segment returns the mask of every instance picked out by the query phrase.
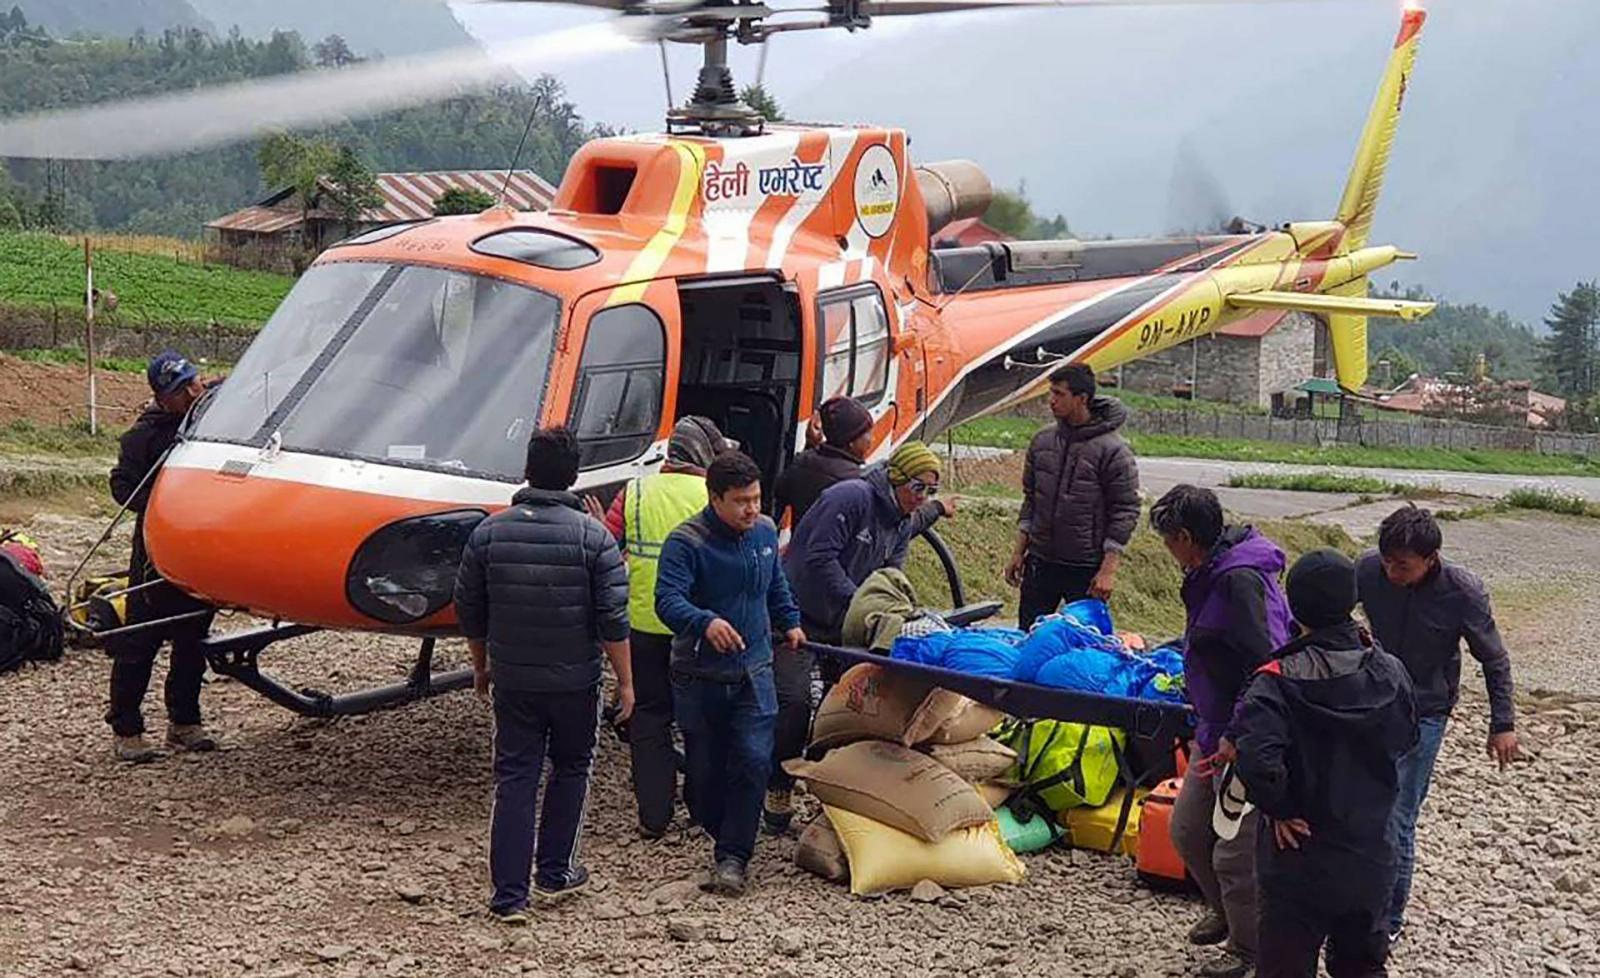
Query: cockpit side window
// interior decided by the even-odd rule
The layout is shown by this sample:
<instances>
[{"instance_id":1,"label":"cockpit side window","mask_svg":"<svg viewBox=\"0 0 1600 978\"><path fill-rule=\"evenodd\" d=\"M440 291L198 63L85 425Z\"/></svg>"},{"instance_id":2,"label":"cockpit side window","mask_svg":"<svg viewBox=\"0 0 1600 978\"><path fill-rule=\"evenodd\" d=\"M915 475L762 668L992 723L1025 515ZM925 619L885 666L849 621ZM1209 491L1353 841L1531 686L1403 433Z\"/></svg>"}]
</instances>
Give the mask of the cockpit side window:
<instances>
[{"instance_id":1,"label":"cockpit side window","mask_svg":"<svg viewBox=\"0 0 1600 978\"><path fill-rule=\"evenodd\" d=\"M838 395L850 395L870 407L880 402L886 393L888 368L891 357L888 316L883 297L876 285L869 284L836 290L818 298L817 312L821 369L819 380L819 402Z\"/></svg>"},{"instance_id":2,"label":"cockpit side window","mask_svg":"<svg viewBox=\"0 0 1600 978\"><path fill-rule=\"evenodd\" d=\"M661 319L645 305L631 304L602 309L591 319L580 364L577 392L569 422L580 443L582 469L590 469L632 460L644 452L654 440L660 421L665 368L665 335Z\"/></svg>"}]
</instances>

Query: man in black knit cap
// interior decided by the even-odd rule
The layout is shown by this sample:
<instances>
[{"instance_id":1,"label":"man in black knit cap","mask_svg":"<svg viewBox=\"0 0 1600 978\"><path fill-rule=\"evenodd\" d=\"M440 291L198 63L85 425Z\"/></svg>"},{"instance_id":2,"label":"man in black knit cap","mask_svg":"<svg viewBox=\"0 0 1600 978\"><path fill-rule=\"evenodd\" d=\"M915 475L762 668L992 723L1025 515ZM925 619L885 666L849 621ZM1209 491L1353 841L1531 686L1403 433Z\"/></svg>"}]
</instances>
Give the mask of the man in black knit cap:
<instances>
[{"instance_id":1,"label":"man in black knit cap","mask_svg":"<svg viewBox=\"0 0 1600 978\"><path fill-rule=\"evenodd\" d=\"M1302 633L1259 669L1244 693L1235 724L1238 756L1236 770L1248 800L1267 818L1257 839L1259 938L1257 978L1314 978L1322 945L1327 943L1327 969L1332 978L1382 978L1388 949L1384 915L1396 868L1396 849L1387 827L1399 793L1398 763L1417 740L1416 706L1409 675L1401 661L1377 647L1350 615L1356 603L1355 565L1344 554L1323 549L1304 555L1289 571L1285 592ZM1216 819L1232 817L1220 803Z\"/></svg>"}]
</instances>

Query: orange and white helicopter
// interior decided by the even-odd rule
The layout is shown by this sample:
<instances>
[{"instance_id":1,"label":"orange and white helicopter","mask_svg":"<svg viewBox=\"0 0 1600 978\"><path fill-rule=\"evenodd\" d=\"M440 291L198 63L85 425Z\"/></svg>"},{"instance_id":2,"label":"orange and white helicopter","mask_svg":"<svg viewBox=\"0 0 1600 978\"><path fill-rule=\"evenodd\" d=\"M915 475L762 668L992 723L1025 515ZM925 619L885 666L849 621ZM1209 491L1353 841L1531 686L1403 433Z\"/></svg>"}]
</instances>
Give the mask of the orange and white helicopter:
<instances>
[{"instance_id":1,"label":"orange and white helicopter","mask_svg":"<svg viewBox=\"0 0 1600 978\"><path fill-rule=\"evenodd\" d=\"M272 642L318 628L385 630L432 637L452 633L451 587L462 542L479 519L507 503L520 480L527 434L538 425L570 424L584 445L580 488L602 490L657 467L675 419L689 413L712 417L773 479L802 446L807 419L824 398L848 393L872 407L876 454L1038 394L1061 365L1083 362L1100 372L1207 333L1258 310L1303 310L1326 316L1339 383L1355 390L1367 375L1366 316L1423 316L1432 304L1367 298L1368 274L1409 255L1367 240L1426 14L1409 5L1334 217L1256 233L1162 239L1016 242L943 248L933 235L953 219L984 214L991 187L973 162L914 163L905 132L887 127L768 125L738 101L726 61L728 41L758 42L797 25L748 0L662 9L618 0L588 4L655 14L666 39L703 45L706 59L692 101L669 114L667 133L596 139L574 156L548 213L489 212L382 227L333 246L306 272L214 396L203 403L157 479L146 515L145 538L158 571L188 592L286 624L211 639L212 664L293 709L320 714L356 712L464 686L463 673L431 674L431 637L408 684L338 697L297 693L258 671L256 656ZM831 0L809 27L864 27L874 16L999 6L979 0Z\"/></svg>"}]
</instances>

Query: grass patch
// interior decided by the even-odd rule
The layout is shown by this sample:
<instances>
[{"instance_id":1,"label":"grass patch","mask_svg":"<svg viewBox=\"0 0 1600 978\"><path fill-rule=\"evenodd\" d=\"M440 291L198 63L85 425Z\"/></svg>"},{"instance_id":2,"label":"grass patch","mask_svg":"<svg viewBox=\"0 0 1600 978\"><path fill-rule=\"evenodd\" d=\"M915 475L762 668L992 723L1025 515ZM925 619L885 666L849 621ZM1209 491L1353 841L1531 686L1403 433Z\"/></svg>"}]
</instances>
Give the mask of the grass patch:
<instances>
[{"instance_id":1,"label":"grass patch","mask_svg":"<svg viewBox=\"0 0 1600 978\"><path fill-rule=\"evenodd\" d=\"M45 456L75 458L113 458L117 455L119 431L114 432L103 426L98 434L90 434L86 420L63 426L40 425L24 419L0 425L0 453L21 456Z\"/></svg>"},{"instance_id":2,"label":"grass patch","mask_svg":"<svg viewBox=\"0 0 1600 978\"><path fill-rule=\"evenodd\" d=\"M1183 576L1159 539L1143 518L1124 556L1111 606L1117 627L1163 638L1181 633L1185 621L1179 590ZM1000 599L1004 602L1003 616L1015 618L1018 593L1003 581L1003 571L1015 540L1015 511L1000 504L975 499L964 504L954 519L940 522L937 529L952 550L962 574L968 600ZM1310 549L1333 548L1355 555L1360 545L1340 528L1292 521L1257 521L1255 526L1282 546L1292 561ZM905 569L923 602L931 606L949 606L950 596L945 576L930 547L920 540L912 545Z\"/></svg>"},{"instance_id":3,"label":"grass patch","mask_svg":"<svg viewBox=\"0 0 1600 978\"><path fill-rule=\"evenodd\" d=\"M8 355L27 362L55 365L80 366L86 363L86 354L82 349L74 347L30 349L8 351ZM125 373L144 374L149 362L141 358L97 356L96 369Z\"/></svg>"},{"instance_id":4,"label":"grass patch","mask_svg":"<svg viewBox=\"0 0 1600 978\"><path fill-rule=\"evenodd\" d=\"M1144 433L1124 430L1124 435L1137 454L1153 457L1183 457L1237 461L1258 461L1297 464L1516 474L1600 476L1600 460L1524 452L1483 450L1479 451L1414 448L1384 448L1344 445L1316 447L1285 443ZM952 437L957 443L1023 450L1046 423L1034 418L996 415L979 418L953 429Z\"/></svg>"},{"instance_id":5,"label":"grass patch","mask_svg":"<svg viewBox=\"0 0 1600 978\"><path fill-rule=\"evenodd\" d=\"M1561 514L1594 518L1600 518L1600 506L1580 496L1548 489L1527 487L1515 489L1504 497L1504 502L1507 507L1515 509L1538 510Z\"/></svg>"},{"instance_id":6,"label":"grass patch","mask_svg":"<svg viewBox=\"0 0 1600 978\"><path fill-rule=\"evenodd\" d=\"M95 284L117 295L118 311L101 314L108 323L149 321L162 324L204 326L213 321L227 325L256 327L266 321L294 283L290 276L180 260L168 253L114 250L108 246L95 252ZM83 302L84 275L82 246L45 233L0 232L0 294L11 305L35 308L62 308L79 316Z\"/></svg>"},{"instance_id":7,"label":"grass patch","mask_svg":"<svg viewBox=\"0 0 1600 978\"><path fill-rule=\"evenodd\" d=\"M1373 477L1325 473L1244 473L1230 476L1227 485L1234 488L1265 489L1289 491L1354 494L1360 496L1363 502L1376 501L1375 497L1396 496L1411 498L1437 493L1437 489L1387 481Z\"/></svg>"}]
</instances>

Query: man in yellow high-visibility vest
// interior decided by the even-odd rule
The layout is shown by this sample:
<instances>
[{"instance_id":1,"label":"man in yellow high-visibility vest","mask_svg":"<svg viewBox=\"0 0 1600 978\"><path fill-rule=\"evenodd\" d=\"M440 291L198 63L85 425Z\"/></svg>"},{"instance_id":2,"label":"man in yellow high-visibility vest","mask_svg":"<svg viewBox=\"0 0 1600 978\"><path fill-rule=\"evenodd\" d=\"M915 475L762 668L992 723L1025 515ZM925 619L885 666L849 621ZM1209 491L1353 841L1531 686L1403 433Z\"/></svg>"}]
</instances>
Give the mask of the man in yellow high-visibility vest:
<instances>
[{"instance_id":1,"label":"man in yellow high-visibility vest","mask_svg":"<svg viewBox=\"0 0 1600 978\"><path fill-rule=\"evenodd\" d=\"M634 788L642 836L653 839L663 836L673 817L677 783L678 760L673 741L673 702L669 668L672 634L655 612L655 588L661 548L668 534L684 520L706 508L705 470L716 456L730 446L713 421L700 416L686 416L678 421L668 444L668 457L659 473L631 480L615 497L603 521L621 545L627 561L632 649L636 706L628 727Z\"/></svg>"}]
</instances>

